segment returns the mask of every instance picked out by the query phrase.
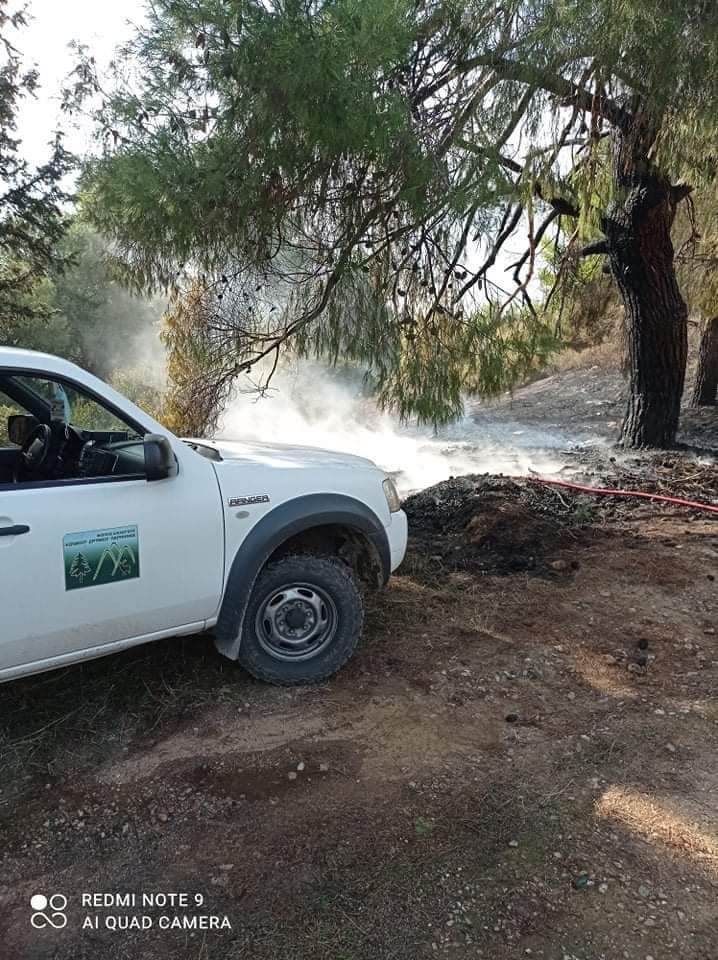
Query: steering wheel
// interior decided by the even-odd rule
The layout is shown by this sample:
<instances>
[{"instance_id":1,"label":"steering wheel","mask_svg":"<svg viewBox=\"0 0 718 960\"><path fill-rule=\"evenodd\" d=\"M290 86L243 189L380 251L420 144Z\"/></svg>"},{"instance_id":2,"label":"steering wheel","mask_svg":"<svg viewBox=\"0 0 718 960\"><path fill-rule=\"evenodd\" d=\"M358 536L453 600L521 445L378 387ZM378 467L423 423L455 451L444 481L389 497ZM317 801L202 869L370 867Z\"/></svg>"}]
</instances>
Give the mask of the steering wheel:
<instances>
[{"instance_id":1,"label":"steering wheel","mask_svg":"<svg viewBox=\"0 0 718 960\"><path fill-rule=\"evenodd\" d=\"M20 459L15 471L15 477L16 481L28 474L32 475L40 473L48 464L52 447L52 430L47 424L40 424L29 433L22 447Z\"/></svg>"}]
</instances>

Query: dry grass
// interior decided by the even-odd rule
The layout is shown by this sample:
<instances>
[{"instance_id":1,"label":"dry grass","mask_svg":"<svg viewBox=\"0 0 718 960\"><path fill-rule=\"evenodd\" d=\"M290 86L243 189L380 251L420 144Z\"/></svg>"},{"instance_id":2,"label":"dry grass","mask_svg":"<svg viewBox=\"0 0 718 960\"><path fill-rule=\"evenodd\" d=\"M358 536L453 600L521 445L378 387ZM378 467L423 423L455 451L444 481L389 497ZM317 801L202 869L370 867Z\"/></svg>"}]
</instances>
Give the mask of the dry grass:
<instances>
[{"instance_id":1,"label":"dry grass","mask_svg":"<svg viewBox=\"0 0 718 960\"><path fill-rule=\"evenodd\" d=\"M627 373L628 348L622 315L622 311L618 310L612 321L612 333L599 343L575 347L567 347L554 356L551 363L545 372L549 374L554 374L567 371L584 370L596 367L605 370L622 370ZM698 318L690 318L688 326L688 371L687 378L689 383L693 377L700 343L701 323Z\"/></svg>"},{"instance_id":2,"label":"dry grass","mask_svg":"<svg viewBox=\"0 0 718 960\"><path fill-rule=\"evenodd\" d=\"M160 737L220 701L239 695L230 681L238 674L236 666L217 657L207 636L188 639L167 641L135 648L115 656L3 685L2 718L0 733L0 806L10 804L38 776L52 781L55 777L80 776L99 762L126 751L136 738Z\"/></svg>"},{"instance_id":3,"label":"dry grass","mask_svg":"<svg viewBox=\"0 0 718 960\"><path fill-rule=\"evenodd\" d=\"M582 349L568 348L557 354L553 359L549 369L551 374L563 372L570 370L581 370L596 367L604 369L620 369L623 365L625 354L623 345L619 338L611 338L599 344L590 346Z\"/></svg>"}]
</instances>

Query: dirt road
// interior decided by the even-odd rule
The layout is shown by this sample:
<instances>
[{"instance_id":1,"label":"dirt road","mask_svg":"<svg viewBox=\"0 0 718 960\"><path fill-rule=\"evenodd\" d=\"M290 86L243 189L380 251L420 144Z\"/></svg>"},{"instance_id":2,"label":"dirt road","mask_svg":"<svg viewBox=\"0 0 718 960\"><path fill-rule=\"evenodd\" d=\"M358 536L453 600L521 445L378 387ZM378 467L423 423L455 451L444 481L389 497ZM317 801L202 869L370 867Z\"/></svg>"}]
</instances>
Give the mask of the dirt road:
<instances>
[{"instance_id":1,"label":"dirt road","mask_svg":"<svg viewBox=\"0 0 718 960\"><path fill-rule=\"evenodd\" d=\"M365 960L434 957L668 960L714 960L718 938L717 602L718 524L709 517L645 506L630 515L565 518L558 535L521 546L540 561L513 568L460 567L422 539L414 543L401 575L372 604L364 642L355 660L333 681L312 689L282 690L259 685L215 655L204 638L158 645L1 688L0 921L3 960L240 960ZM82 906L82 894L189 894L189 906ZM31 927L32 895L68 897L64 929ZM520 524L508 521L492 528L495 543L515 536ZM149 916L148 929L106 929L110 926Z\"/></svg>"}]
</instances>

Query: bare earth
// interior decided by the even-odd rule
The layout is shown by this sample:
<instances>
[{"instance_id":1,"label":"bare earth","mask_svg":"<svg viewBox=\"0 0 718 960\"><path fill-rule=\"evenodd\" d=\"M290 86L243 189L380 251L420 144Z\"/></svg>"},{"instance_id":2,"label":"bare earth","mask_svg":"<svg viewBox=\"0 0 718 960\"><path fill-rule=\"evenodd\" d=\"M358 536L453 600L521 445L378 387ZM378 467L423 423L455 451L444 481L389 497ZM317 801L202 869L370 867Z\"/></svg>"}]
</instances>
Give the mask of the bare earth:
<instances>
[{"instance_id":1,"label":"bare earth","mask_svg":"<svg viewBox=\"0 0 718 960\"><path fill-rule=\"evenodd\" d=\"M5 960L170 960L382 960L432 957L576 960L715 960L718 941L718 643L717 628L718 517L644 503L618 510L561 494L500 486L483 491L453 530L434 529L431 501L414 502L416 537L400 576L372 603L364 640L356 657L336 679L319 687L285 690L260 685L215 655L207 638L156 644L87 665L3 686L0 708L0 956ZM193 906L176 909L81 907L82 893L189 893ZM68 926L36 930L30 925L31 895L66 895ZM159 916L226 915L231 930L158 929ZM105 917L152 917L150 930L107 930ZM448 486L431 493L440 513L458 488ZM80 929L87 915L99 918L99 929Z\"/></svg>"}]
</instances>

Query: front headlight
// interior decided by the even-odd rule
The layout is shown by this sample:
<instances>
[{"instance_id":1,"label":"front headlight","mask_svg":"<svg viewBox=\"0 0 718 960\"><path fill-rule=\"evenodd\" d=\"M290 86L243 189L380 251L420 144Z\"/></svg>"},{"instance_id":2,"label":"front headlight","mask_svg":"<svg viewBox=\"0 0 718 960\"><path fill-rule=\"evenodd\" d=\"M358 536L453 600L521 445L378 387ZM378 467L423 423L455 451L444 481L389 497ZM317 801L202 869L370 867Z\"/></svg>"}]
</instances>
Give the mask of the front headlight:
<instances>
[{"instance_id":1,"label":"front headlight","mask_svg":"<svg viewBox=\"0 0 718 960\"><path fill-rule=\"evenodd\" d=\"M392 478L388 477L383 482L383 488L389 509L391 513L398 512L401 508L401 501L395 484Z\"/></svg>"}]
</instances>

